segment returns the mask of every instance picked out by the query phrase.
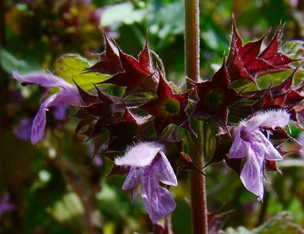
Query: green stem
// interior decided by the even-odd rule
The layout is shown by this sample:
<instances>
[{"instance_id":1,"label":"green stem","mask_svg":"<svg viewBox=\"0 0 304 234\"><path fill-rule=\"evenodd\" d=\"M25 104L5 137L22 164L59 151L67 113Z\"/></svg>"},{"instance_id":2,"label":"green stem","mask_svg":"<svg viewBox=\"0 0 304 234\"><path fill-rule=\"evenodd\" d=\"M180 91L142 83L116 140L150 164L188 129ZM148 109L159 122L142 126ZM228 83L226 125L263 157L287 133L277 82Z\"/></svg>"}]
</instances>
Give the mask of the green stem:
<instances>
[{"instance_id":1,"label":"green stem","mask_svg":"<svg viewBox=\"0 0 304 234\"><path fill-rule=\"evenodd\" d=\"M199 21L199 0L185 0L185 53L186 75L192 80L197 82L199 79L199 56L200 52ZM207 212L206 193L205 178L202 174L195 172L190 172L191 201L192 219L192 233L197 234L207 234L208 232ZM189 143L189 153L195 165L202 171L204 166L204 151L205 147L204 142L204 129L203 122L196 121L192 124L194 131L198 134L197 138L192 138ZM187 87L191 87L190 83Z\"/></svg>"}]
</instances>

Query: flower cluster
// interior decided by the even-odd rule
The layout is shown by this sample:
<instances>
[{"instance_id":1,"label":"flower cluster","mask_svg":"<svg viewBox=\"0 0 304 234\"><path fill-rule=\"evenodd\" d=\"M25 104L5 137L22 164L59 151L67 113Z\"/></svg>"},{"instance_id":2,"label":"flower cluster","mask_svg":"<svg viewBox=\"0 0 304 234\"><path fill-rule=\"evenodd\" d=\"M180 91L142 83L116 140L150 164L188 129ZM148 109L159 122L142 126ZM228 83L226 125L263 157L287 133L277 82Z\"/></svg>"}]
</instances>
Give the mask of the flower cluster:
<instances>
[{"instance_id":1,"label":"flower cluster","mask_svg":"<svg viewBox=\"0 0 304 234\"><path fill-rule=\"evenodd\" d=\"M51 74L34 73L22 76L16 72L12 76L24 84L37 84L46 88L57 87L61 90L45 98L33 123L32 132L32 140L34 144L42 139L45 125L45 112L49 106L55 106L76 104L78 110L75 116L80 119L76 132L83 130L88 137L95 140L95 153L98 153L102 143L108 145L102 154L115 161L111 174L128 174L122 188L127 191L141 184L141 195L149 216L154 223L171 213L175 208L175 202L168 189L161 185L177 186L177 169L186 169L201 172L186 154L184 145L188 146L186 140L190 136L194 137L198 134L192 130L191 123L193 119L213 121L221 131L213 133L218 137L218 143L210 163L225 160L230 167L238 173L244 186L262 201L264 192L263 183L266 168L277 170L275 162L283 159L277 144L272 143L273 138L280 139L280 143L291 137L284 130L291 120L301 126L298 114L304 98L301 94L302 89L293 85L294 72L285 80L273 87L269 84L268 89L259 89L258 78L266 74L292 70L291 63L295 61L279 51L282 27L278 28L273 38L265 49L260 50L264 38L244 45L233 21L233 32L229 55L223 62L221 68L208 80L200 82L188 81L192 88L188 90L179 89L170 85L161 69L162 65L156 66L152 58L147 38L146 44L137 59L125 53L105 35L105 51L99 55L100 61L86 69L84 73L106 74L110 77L95 84L95 89L89 92L82 87L70 84ZM106 84L114 85L117 95L110 95ZM246 87L253 82L254 89L246 91Z\"/></svg>"}]
</instances>

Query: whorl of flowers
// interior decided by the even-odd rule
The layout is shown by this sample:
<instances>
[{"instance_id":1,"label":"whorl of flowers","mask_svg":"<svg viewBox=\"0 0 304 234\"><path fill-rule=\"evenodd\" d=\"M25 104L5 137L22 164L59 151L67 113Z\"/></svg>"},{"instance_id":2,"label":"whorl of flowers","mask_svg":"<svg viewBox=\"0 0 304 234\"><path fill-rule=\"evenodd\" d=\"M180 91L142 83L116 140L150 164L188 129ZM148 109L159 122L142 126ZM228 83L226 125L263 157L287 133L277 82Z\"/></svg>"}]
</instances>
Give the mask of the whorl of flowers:
<instances>
[{"instance_id":1,"label":"whorl of flowers","mask_svg":"<svg viewBox=\"0 0 304 234\"><path fill-rule=\"evenodd\" d=\"M175 202L168 189L159 183L169 186L177 186L177 175L179 168L200 172L184 151L190 136L194 137L198 134L191 129L192 119L204 120L208 119L222 131L213 133L217 136L217 145L210 163L225 160L228 166L238 173L244 186L262 201L264 192L263 182L266 169L277 170L275 162L283 159L282 153L278 148L279 144L272 143L273 138L280 139L280 144L290 137L284 129L291 121L302 127L301 122L297 116L302 107L303 96L301 94L302 88L293 84L294 72L285 80L275 86L269 83L267 89L261 89L257 86L259 77L267 74L292 70L291 63L295 61L279 51L282 27L278 28L268 46L262 50L261 46L264 38L244 45L233 21L233 30L230 50L227 59L224 58L221 68L208 80L197 82L189 81L192 87L188 90L181 90L169 83L166 78L159 60L157 66L152 58L147 36L146 44L137 59L125 53L105 35L105 51L99 54L99 61L86 69L84 73L107 74L109 78L94 84L96 89L89 91L78 85L74 86L49 73L36 73L21 75L16 72L12 76L23 84L35 84L48 88L57 87L61 90L44 99L32 126L32 140L34 144L42 140L46 120L45 113L48 107L69 104L79 109L75 115L80 120L76 132L83 130L84 134L95 140L95 150L98 154L101 144L108 145L102 154L113 160L114 164L111 174L128 174L122 188L127 191L141 184L141 195L149 216L154 223L171 213L175 208ZM110 95L105 88L106 84L116 85L119 95ZM246 87L250 82L256 88L246 92ZM235 86L239 81L245 85L241 87ZM106 139L102 143L100 139Z\"/></svg>"}]
</instances>

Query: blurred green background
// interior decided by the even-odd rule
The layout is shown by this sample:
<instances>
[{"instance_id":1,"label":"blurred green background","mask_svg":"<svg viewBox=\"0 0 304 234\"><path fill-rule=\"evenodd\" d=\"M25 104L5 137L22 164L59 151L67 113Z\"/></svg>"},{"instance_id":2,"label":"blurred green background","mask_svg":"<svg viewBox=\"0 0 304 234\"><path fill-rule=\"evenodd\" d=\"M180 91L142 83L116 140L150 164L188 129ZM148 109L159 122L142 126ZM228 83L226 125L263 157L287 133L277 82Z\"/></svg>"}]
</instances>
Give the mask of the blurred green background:
<instances>
[{"instance_id":1,"label":"blurred green background","mask_svg":"<svg viewBox=\"0 0 304 234\"><path fill-rule=\"evenodd\" d=\"M109 234L148 233L152 231L152 226L139 195L132 200L130 192L120 190L125 177L107 177L112 165L111 161L101 156L95 157L92 163L93 151L93 142L86 142L82 135L73 136L77 120L73 115L76 110L68 109L69 116L59 120L49 113L45 140L35 146L31 145L29 138L30 123L38 110L42 90L33 86L22 88L20 84L11 78L11 71L25 72L47 70L53 71L59 65L55 63L63 53L76 53L94 62L99 58L93 54L104 50L102 31L115 40L125 52L137 56L144 45L146 32L148 30L151 49L158 53L164 63L168 79L174 81L180 86L184 80L184 37L183 0L133 0L127 1L111 0L29 0L19 1L5 0L0 3L0 154L0 233L54 233L58 234L99 233ZM282 211L289 211L295 219L291 222L304 226L304 160L298 155L291 155L281 164L282 176L278 173L267 173L270 183L266 183L265 202L257 202L256 197L244 188L237 175L222 163L211 165L206 168L209 212L214 212L220 217L216 224L224 229L242 226L252 230ZM245 42L260 38L272 27L272 33L281 22L285 24L283 42L290 40L302 40L304 32L304 0L207 0L200 2L201 54L201 77L209 79L222 61L223 55L228 53L231 33L231 14L235 13L238 29ZM190 234L190 218L188 172L180 170L178 187L170 189L176 199L177 207L172 216L174 234ZM284 216L287 229L293 231L289 217ZM228 215L219 215L228 211ZM300 132L293 132L296 137Z\"/></svg>"}]
</instances>

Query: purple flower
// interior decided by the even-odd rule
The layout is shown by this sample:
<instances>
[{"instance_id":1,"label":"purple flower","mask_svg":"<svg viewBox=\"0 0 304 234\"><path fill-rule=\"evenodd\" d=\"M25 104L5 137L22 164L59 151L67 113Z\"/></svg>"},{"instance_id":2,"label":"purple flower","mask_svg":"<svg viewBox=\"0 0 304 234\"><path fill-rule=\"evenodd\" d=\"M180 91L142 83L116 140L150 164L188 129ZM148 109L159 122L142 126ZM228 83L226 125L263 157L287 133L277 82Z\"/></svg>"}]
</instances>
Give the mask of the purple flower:
<instances>
[{"instance_id":1,"label":"purple flower","mask_svg":"<svg viewBox=\"0 0 304 234\"><path fill-rule=\"evenodd\" d=\"M298 140L301 145L301 147L299 151L299 156L303 158L304 158L304 132L301 132L299 136L298 135Z\"/></svg>"},{"instance_id":2,"label":"purple flower","mask_svg":"<svg viewBox=\"0 0 304 234\"><path fill-rule=\"evenodd\" d=\"M46 123L46 112L50 106L55 106L59 107L61 106L65 106L68 104L79 104L80 102L78 91L76 87L68 83L62 79L50 73L32 73L25 75L21 75L17 72L13 72L13 77L19 81L23 84L34 84L50 89L56 87L60 89L60 91L49 96L45 98L41 104L40 108L34 119L32 124L31 135L31 140L32 144L35 144L42 140L44 136L45 127Z\"/></svg>"},{"instance_id":3,"label":"purple flower","mask_svg":"<svg viewBox=\"0 0 304 234\"><path fill-rule=\"evenodd\" d=\"M92 162L94 166L98 167L102 167L103 165L103 160L101 156L102 155L97 154L97 155L92 156L94 157L93 162Z\"/></svg>"},{"instance_id":4,"label":"purple flower","mask_svg":"<svg viewBox=\"0 0 304 234\"><path fill-rule=\"evenodd\" d=\"M130 168L128 175L122 187L123 190L128 190L133 188L139 184L141 184L141 193L144 204L151 219L155 224L159 219L164 217L171 213L176 207L175 201L167 189L159 185L160 182L170 186L177 186L177 178L164 152L164 145L154 142L143 142L129 148L123 156L115 159L115 164L119 166L125 166Z\"/></svg>"},{"instance_id":5,"label":"purple flower","mask_svg":"<svg viewBox=\"0 0 304 234\"><path fill-rule=\"evenodd\" d=\"M29 118L23 118L19 123L13 130L14 134L21 140L26 140L30 139L31 132L31 128L32 122Z\"/></svg>"},{"instance_id":6,"label":"purple flower","mask_svg":"<svg viewBox=\"0 0 304 234\"><path fill-rule=\"evenodd\" d=\"M7 194L3 195L3 196L0 201L0 220L3 214L4 213L8 211L10 211L16 209L16 205L10 204L9 203L9 196L9 195Z\"/></svg>"},{"instance_id":7,"label":"purple flower","mask_svg":"<svg viewBox=\"0 0 304 234\"><path fill-rule=\"evenodd\" d=\"M64 104L62 105L54 106L52 111L53 113L54 118L59 121L63 121L66 120L67 116L66 111L69 106L68 105L64 105Z\"/></svg>"},{"instance_id":8,"label":"purple flower","mask_svg":"<svg viewBox=\"0 0 304 234\"><path fill-rule=\"evenodd\" d=\"M276 149L265 135L260 130L272 128L273 129L277 127L286 127L290 120L289 115L286 111L273 110L266 112L260 112L248 120L240 122L240 124L234 128L233 135L234 140L230 150L227 156L229 159L234 158L238 159L242 158L246 158L246 161L242 169L240 178L246 189L258 196L258 200L262 201L264 192L263 180L264 178L264 164L265 160L274 161L278 161L283 159L280 153Z\"/></svg>"}]
</instances>

